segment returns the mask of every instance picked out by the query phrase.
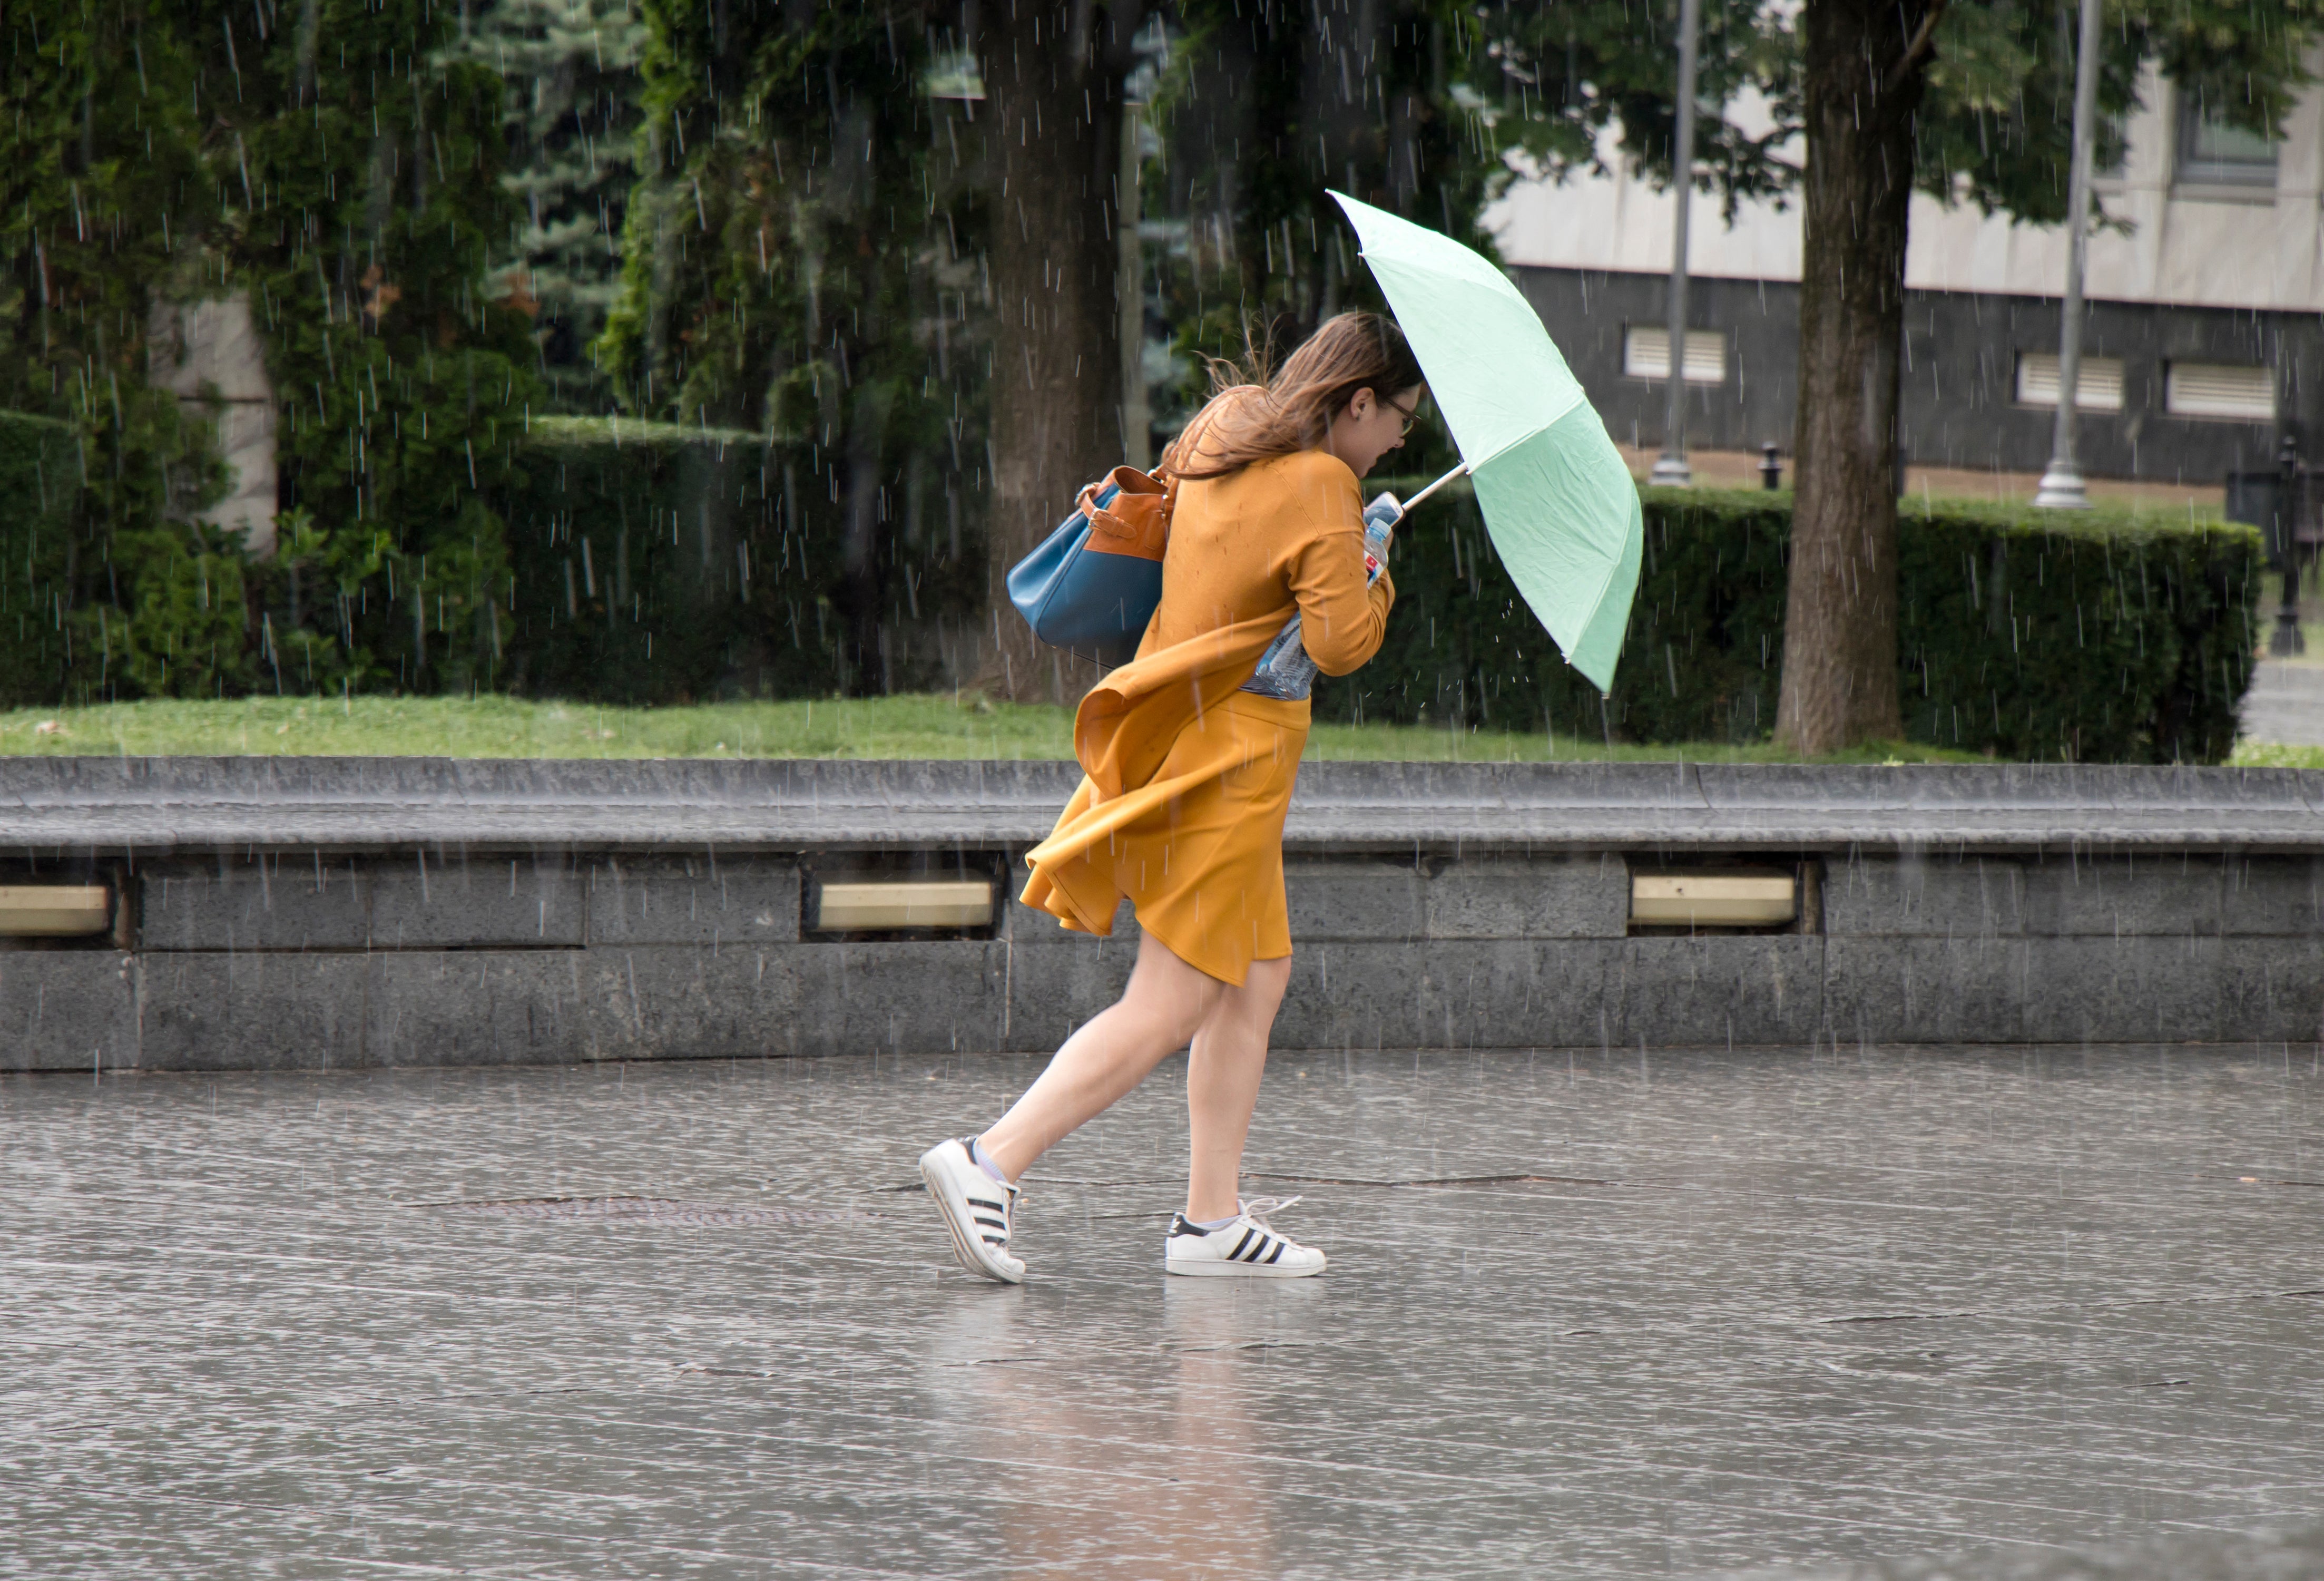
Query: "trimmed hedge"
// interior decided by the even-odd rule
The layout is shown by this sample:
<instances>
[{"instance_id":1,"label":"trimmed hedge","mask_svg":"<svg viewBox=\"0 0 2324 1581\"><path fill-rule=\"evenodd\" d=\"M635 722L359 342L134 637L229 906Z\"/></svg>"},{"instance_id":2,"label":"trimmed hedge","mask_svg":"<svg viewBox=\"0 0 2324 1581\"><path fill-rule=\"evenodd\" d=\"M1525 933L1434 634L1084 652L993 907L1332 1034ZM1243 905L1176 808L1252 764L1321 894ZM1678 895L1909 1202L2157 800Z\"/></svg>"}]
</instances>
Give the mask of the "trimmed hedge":
<instances>
[{"instance_id":1,"label":"trimmed hedge","mask_svg":"<svg viewBox=\"0 0 2324 1581\"><path fill-rule=\"evenodd\" d=\"M511 447L503 482L477 493L493 541L480 546L509 568L475 589L472 613L424 626L430 659L423 690L486 689L636 705L724 697L927 690L948 686L980 622L984 580L982 544L941 476L906 459L880 472L873 511L851 513L835 480L841 460L810 443L772 444L755 435L622 420L543 419ZM87 517L76 430L39 417L0 411L0 707L173 693L401 689L404 667L364 661L362 615L384 611L405 630L415 568L377 553L350 568L299 550L309 524L286 516L282 556L253 563L228 535L189 526L170 533L112 532ZM191 688L155 681L160 664L198 680Z\"/></svg>"},{"instance_id":2,"label":"trimmed hedge","mask_svg":"<svg viewBox=\"0 0 2324 1581\"><path fill-rule=\"evenodd\" d=\"M838 503L832 456L752 435L604 420L535 420L491 506L504 523L510 579L468 640L492 685L517 693L630 703L926 689L948 684L983 654L983 551L964 501L906 461L885 475L869 521ZM2255 647L2261 535L2244 525L2098 511L2072 515L1951 501L1903 509L1899 680L1911 739L2016 759L2216 763L2230 751ZM1784 614L1788 494L1647 490L1642 578L1613 694L1605 699L1566 666L1508 583L1467 490L1457 485L1423 508L1393 557L1401 605L1379 657L1355 676L1318 684L1317 717L1532 730L1630 741L1761 740L1775 718ZM103 535L80 522L78 437L69 424L0 411L0 706L116 695L136 674L104 662L113 645L179 652L224 620L243 643L240 673L307 689L294 653L303 627L331 620L329 599L300 588L281 565L217 564L179 604L154 596L152 566L111 556ZM123 621L167 625L124 637Z\"/></svg>"},{"instance_id":3,"label":"trimmed hedge","mask_svg":"<svg viewBox=\"0 0 2324 1581\"><path fill-rule=\"evenodd\" d=\"M2254 656L2262 543L2257 530L2238 524L2097 511L2074 515L1959 501L1906 502L1901 512L1899 680L1910 739L2018 759L2143 763L2221 761L2231 749ZM1791 495L1646 489L1641 580L1612 696L1605 698L1564 663L1520 600L1488 542L1472 496L1456 486L1423 508L1391 560L1401 605L1380 656L1356 675L1318 685L1318 717L1506 727L1637 742L1764 739L1775 718L1783 639Z\"/></svg>"},{"instance_id":4,"label":"trimmed hedge","mask_svg":"<svg viewBox=\"0 0 2324 1581\"><path fill-rule=\"evenodd\" d=\"M83 546L73 531L80 483L79 435L69 423L26 414L0 412L0 707L18 707L54 700L68 661L72 588Z\"/></svg>"},{"instance_id":5,"label":"trimmed hedge","mask_svg":"<svg viewBox=\"0 0 2324 1581\"><path fill-rule=\"evenodd\" d=\"M834 458L808 444L771 444L758 435L624 420L538 419L515 458L520 482L498 502L513 580L499 684L505 691L639 704L676 703L724 696L825 696L835 692L927 690L949 684L955 648L983 599L982 546L963 537L940 486L899 465L870 521L852 521L838 500Z\"/></svg>"}]
</instances>

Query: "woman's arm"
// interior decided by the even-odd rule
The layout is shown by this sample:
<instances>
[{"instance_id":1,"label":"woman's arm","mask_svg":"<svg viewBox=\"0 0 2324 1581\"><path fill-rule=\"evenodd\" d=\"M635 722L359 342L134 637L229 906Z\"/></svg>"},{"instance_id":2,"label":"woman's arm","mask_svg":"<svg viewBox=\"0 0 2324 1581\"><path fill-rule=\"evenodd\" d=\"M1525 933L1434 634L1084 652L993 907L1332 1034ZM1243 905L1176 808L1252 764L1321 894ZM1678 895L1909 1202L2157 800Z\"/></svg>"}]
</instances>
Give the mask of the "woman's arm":
<instances>
[{"instance_id":1,"label":"woman's arm","mask_svg":"<svg viewBox=\"0 0 2324 1581\"><path fill-rule=\"evenodd\" d=\"M1297 550L1290 569L1291 587L1301 609L1304 647L1323 674L1341 677L1360 668L1373 657L1384 640L1386 620L1394 602L1394 587L1386 570L1368 588L1360 530L1352 524L1315 533Z\"/></svg>"}]
</instances>

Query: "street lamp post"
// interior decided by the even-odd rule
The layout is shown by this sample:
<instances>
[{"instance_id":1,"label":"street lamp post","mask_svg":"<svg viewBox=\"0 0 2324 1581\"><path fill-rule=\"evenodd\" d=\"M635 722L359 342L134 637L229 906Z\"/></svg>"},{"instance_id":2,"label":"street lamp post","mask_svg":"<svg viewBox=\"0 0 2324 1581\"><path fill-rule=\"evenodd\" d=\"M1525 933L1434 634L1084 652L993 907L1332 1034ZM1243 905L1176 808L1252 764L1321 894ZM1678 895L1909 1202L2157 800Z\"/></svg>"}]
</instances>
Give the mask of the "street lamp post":
<instances>
[{"instance_id":1,"label":"street lamp post","mask_svg":"<svg viewBox=\"0 0 2324 1581\"><path fill-rule=\"evenodd\" d=\"M1685 347L1687 321L1689 220L1692 203L1700 0L1681 0L1676 117L1672 159L1672 173L1675 207L1673 260L1666 310L1667 375L1668 379L1665 447L1649 476L1653 485L1690 487L1692 476L1686 457L1686 413Z\"/></svg>"},{"instance_id":2,"label":"street lamp post","mask_svg":"<svg viewBox=\"0 0 2324 1581\"><path fill-rule=\"evenodd\" d=\"M2296 436L2287 431L2282 438L2278 456L2279 488L2274 516L2274 545L2282 566L2282 578L2280 601L2269 643L2270 656L2291 657L2304 654L2305 645L2300 617L2298 522L2301 510L2301 473Z\"/></svg>"},{"instance_id":3,"label":"street lamp post","mask_svg":"<svg viewBox=\"0 0 2324 1581\"><path fill-rule=\"evenodd\" d=\"M2068 206L2069 245L2068 274L2060 340L2059 383L2052 457L2034 499L2035 507L2085 510L2090 504L2076 457L2076 403L2080 371L2095 122L2100 0L2080 0Z\"/></svg>"}]
</instances>

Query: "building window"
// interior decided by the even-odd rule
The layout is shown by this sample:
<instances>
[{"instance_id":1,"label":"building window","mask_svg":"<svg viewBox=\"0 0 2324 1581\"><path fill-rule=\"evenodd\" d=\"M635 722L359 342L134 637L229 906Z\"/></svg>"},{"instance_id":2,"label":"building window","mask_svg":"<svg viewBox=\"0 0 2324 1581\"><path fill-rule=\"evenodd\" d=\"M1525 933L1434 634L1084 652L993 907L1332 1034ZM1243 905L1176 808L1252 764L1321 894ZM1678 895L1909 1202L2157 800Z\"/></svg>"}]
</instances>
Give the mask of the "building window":
<instances>
[{"instance_id":1,"label":"building window","mask_svg":"<svg viewBox=\"0 0 2324 1581\"><path fill-rule=\"evenodd\" d=\"M2086 356L2081 358L2077 383L2076 409L2083 411L2118 412L2123 409L2124 365L2119 358ZM2056 353L2021 352L2017 356L2015 398L2020 405L2055 408L2060 399L2060 359Z\"/></svg>"},{"instance_id":2,"label":"building window","mask_svg":"<svg viewBox=\"0 0 2324 1581\"><path fill-rule=\"evenodd\" d=\"M1656 325L1636 325L1627 328L1624 344L1624 374L1628 376L1649 379L1666 379L1671 372L1667 328ZM1685 336L1683 376L1689 384L1723 384L1727 363L1725 333L1719 331L1688 330Z\"/></svg>"},{"instance_id":3,"label":"building window","mask_svg":"<svg viewBox=\"0 0 2324 1581\"><path fill-rule=\"evenodd\" d=\"M2228 124L2216 113L2208 111L2198 97L2187 94L2180 101L2177 180L2182 183L2273 190L2276 183L2278 143L2271 138Z\"/></svg>"},{"instance_id":4,"label":"building window","mask_svg":"<svg viewBox=\"0 0 2324 1581\"><path fill-rule=\"evenodd\" d=\"M2165 411L2173 416L2260 422L2273 421L2276 413L2274 379L2271 367L2182 363L2172 363L2167 367Z\"/></svg>"}]
</instances>

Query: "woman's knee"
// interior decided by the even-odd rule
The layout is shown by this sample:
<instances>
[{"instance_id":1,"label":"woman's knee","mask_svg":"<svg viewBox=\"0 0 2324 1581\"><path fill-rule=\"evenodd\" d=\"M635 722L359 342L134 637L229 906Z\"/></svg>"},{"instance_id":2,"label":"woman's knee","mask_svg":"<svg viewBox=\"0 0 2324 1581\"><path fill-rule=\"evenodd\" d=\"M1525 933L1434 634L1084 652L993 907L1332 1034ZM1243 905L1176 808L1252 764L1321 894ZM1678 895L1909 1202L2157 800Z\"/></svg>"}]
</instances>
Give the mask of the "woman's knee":
<instances>
[{"instance_id":1,"label":"woman's knee","mask_svg":"<svg viewBox=\"0 0 2324 1581\"><path fill-rule=\"evenodd\" d=\"M1188 964L1149 933L1144 937L1133 972L1120 1003L1123 1007L1169 1029L1184 1042L1212 1016L1229 986Z\"/></svg>"},{"instance_id":2,"label":"woman's knee","mask_svg":"<svg viewBox=\"0 0 2324 1581\"><path fill-rule=\"evenodd\" d=\"M1289 957L1251 961L1242 985L1226 987L1205 1018L1206 1025L1245 1028L1263 1033L1271 1027L1287 987L1290 965Z\"/></svg>"}]
</instances>

